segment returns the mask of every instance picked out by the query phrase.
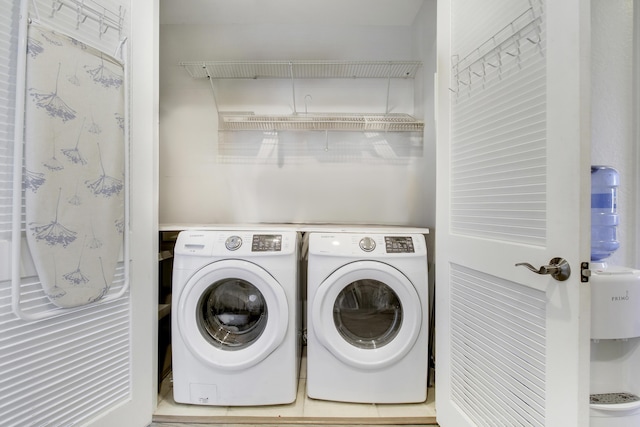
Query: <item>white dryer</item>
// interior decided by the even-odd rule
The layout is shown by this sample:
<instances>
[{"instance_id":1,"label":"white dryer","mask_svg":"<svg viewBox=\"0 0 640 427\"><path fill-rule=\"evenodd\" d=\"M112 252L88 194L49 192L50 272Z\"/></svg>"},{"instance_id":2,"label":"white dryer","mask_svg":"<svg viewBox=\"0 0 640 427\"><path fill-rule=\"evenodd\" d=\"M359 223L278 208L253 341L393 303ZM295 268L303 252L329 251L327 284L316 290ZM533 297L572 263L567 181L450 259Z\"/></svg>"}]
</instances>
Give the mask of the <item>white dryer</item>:
<instances>
[{"instance_id":1,"label":"white dryer","mask_svg":"<svg viewBox=\"0 0 640 427\"><path fill-rule=\"evenodd\" d=\"M174 252L172 329L173 393L175 401L181 403L228 406L284 404L296 400L301 346L298 279L299 245L298 234L293 231L183 231L178 236Z\"/></svg>"},{"instance_id":2,"label":"white dryer","mask_svg":"<svg viewBox=\"0 0 640 427\"><path fill-rule=\"evenodd\" d=\"M307 296L308 300L307 337L307 393L310 398L350 402L383 403L408 403L425 401L427 394L428 343L428 285L425 236L418 234L386 233L310 233L308 237Z\"/></svg>"}]
</instances>

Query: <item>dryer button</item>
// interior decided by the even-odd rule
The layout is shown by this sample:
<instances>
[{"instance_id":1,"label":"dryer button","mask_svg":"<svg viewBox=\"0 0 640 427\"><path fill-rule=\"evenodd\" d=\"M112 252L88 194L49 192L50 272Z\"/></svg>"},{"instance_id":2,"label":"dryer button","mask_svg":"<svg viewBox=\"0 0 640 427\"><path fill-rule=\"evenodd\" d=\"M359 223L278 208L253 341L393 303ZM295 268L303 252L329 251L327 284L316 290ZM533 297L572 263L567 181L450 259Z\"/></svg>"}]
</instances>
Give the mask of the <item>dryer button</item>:
<instances>
[{"instance_id":1,"label":"dryer button","mask_svg":"<svg viewBox=\"0 0 640 427\"><path fill-rule=\"evenodd\" d=\"M373 238L369 237L365 237L360 240L359 245L362 250L366 252L370 252L374 250L376 246L376 244Z\"/></svg>"},{"instance_id":2,"label":"dryer button","mask_svg":"<svg viewBox=\"0 0 640 427\"><path fill-rule=\"evenodd\" d=\"M228 250L233 251L237 250L242 244L242 239L238 236L231 236L227 238L225 242L225 246Z\"/></svg>"}]
</instances>

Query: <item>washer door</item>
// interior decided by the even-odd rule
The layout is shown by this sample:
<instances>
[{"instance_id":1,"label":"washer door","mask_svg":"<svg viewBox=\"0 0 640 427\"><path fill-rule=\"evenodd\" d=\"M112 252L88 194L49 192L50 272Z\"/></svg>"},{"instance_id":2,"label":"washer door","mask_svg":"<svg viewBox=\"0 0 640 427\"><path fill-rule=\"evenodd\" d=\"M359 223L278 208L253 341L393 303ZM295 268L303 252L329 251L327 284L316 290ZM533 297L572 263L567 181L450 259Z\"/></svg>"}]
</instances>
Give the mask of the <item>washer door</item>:
<instances>
[{"instance_id":1,"label":"washer door","mask_svg":"<svg viewBox=\"0 0 640 427\"><path fill-rule=\"evenodd\" d=\"M208 265L197 272L188 280L178 302L177 315L179 332L191 352L206 364L219 368L231 370L248 368L262 361L282 343L288 327L288 306L285 293L281 286L267 271L252 263L241 260L223 260Z\"/></svg>"},{"instance_id":2,"label":"washer door","mask_svg":"<svg viewBox=\"0 0 640 427\"><path fill-rule=\"evenodd\" d=\"M359 368L376 369L388 366L398 361L408 353L416 342L422 324L422 312L419 297L411 282L398 270L384 263L375 261L360 261L345 265L335 271L321 283L313 300L311 311L311 324L318 339L333 355L346 364Z\"/></svg>"}]
</instances>

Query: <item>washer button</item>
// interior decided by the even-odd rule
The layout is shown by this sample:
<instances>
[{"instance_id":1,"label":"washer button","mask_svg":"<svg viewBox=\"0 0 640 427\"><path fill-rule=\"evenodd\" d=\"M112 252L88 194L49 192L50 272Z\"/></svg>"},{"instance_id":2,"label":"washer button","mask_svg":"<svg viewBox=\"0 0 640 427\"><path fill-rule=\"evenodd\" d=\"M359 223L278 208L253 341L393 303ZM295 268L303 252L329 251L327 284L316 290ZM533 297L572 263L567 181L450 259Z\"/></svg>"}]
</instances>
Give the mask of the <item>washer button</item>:
<instances>
[{"instance_id":1,"label":"washer button","mask_svg":"<svg viewBox=\"0 0 640 427\"><path fill-rule=\"evenodd\" d=\"M225 242L225 246L228 250L233 251L237 250L242 244L242 239L238 236L231 236L227 238Z\"/></svg>"},{"instance_id":2,"label":"washer button","mask_svg":"<svg viewBox=\"0 0 640 427\"><path fill-rule=\"evenodd\" d=\"M376 244L373 238L369 237L365 237L360 240L359 245L362 250L366 252L370 252L374 250L376 246Z\"/></svg>"}]
</instances>

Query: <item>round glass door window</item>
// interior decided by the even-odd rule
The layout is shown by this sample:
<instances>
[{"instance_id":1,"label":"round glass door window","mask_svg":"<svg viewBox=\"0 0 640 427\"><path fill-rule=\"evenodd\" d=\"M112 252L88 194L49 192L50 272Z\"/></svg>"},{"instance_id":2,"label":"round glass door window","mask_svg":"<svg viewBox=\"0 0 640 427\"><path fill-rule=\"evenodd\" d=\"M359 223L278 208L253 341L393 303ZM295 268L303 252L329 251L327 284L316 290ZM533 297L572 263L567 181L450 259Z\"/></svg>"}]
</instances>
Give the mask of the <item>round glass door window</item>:
<instances>
[{"instance_id":1,"label":"round glass door window","mask_svg":"<svg viewBox=\"0 0 640 427\"><path fill-rule=\"evenodd\" d=\"M206 340L218 348L226 350L238 350L248 347L261 336L267 324L267 307L263 295L254 285L242 279L234 278L226 278L211 284L203 293L197 305L197 323L201 333Z\"/></svg>"},{"instance_id":2,"label":"round glass door window","mask_svg":"<svg viewBox=\"0 0 640 427\"><path fill-rule=\"evenodd\" d=\"M371 279L366 279L353 282L346 286L336 297L333 309L333 315L334 323L340 335L353 346L364 349L373 349L385 346L395 338L401 328L403 317L402 305L396 293L385 283Z\"/></svg>"}]
</instances>

